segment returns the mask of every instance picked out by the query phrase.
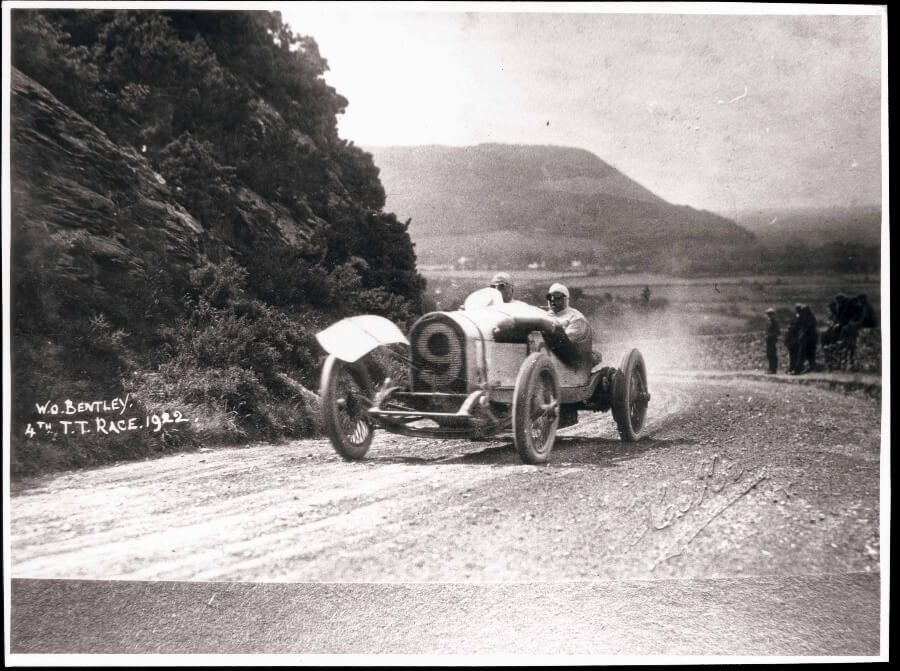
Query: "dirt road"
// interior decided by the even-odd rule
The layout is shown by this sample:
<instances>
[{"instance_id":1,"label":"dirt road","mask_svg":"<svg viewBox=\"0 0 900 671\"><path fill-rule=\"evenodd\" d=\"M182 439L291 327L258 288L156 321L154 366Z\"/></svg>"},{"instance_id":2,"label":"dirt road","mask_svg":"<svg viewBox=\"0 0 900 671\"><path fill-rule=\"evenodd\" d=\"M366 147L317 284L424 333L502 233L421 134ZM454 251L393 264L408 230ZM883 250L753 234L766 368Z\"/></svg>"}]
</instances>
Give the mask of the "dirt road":
<instances>
[{"instance_id":1,"label":"dirt road","mask_svg":"<svg viewBox=\"0 0 900 671\"><path fill-rule=\"evenodd\" d=\"M522 466L509 440L429 441L379 434L364 462L344 463L325 440L212 450L66 474L23 486L13 493L11 515L12 575L18 577L121 579L339 581L516 581L867 572L879 570L878 523L880 407L862 398L812 388L735 379L701 380L655 377L647 438L633 445L619 441L609 414L581 413L581 424L560 432L549 466Z\"/></svg>"},{"instance_id":2,"label":"dirt road","mask_svg":"<svg viewBox=\"0 0 900 671\"><path fill-rule=\"evenodd\" d=\"M581 413L579 425L560 431L549 466L521 465L509 438L480 441L429 441L378 434L364 462L344 463L324 440L210 450L65 474L16 484L10 503L12 578L387 583L517 583L682 578L699 579L880 574L879 495L880 403L869 398L808 386L732 376L703 379L673 372L653 377L647 438L632 444L620 442L609 414ZM839 609L839 602L813 606Z\"/></svg>"}]
</instances>

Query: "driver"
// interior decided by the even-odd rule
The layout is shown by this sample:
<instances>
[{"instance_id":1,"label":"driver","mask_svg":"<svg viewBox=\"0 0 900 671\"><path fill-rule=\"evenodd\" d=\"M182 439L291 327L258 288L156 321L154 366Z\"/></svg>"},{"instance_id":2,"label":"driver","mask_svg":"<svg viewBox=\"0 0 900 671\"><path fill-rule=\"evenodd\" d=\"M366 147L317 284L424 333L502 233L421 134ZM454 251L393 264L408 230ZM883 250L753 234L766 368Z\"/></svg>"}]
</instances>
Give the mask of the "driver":
<instances>
[{"instance_id":1,"label":"driver","mask_svg":"<svg viewBox=\"0 0 900 671\"><path fill-rule=\"evenodd\" d=\"M579 367L583 365L591 366L599 362L601 358L599 354L592 351L592 330L590 324L581 312L569 306L569 291L566 286L555 282L548 290L547 297L550 311L562 325L569 342L556 346L554 350L561 360L568 365ZM558 428L564 428L578 423L577 406L572 404L560 404Z\"/></svg>"},{"instance_id":2,"label":"driver","mask_svg":"<svg viewBox=\"0 0 900 671\"><path fill-rule=\"evenodd\" d=\"M569 341L575 344L586 344L586 349L590 349L592 334L590 324L581 312L569 306L569 291L566 286L555 282L549 289L547 295L550 310L563 326Z\"/></svg>"}]
</instances>

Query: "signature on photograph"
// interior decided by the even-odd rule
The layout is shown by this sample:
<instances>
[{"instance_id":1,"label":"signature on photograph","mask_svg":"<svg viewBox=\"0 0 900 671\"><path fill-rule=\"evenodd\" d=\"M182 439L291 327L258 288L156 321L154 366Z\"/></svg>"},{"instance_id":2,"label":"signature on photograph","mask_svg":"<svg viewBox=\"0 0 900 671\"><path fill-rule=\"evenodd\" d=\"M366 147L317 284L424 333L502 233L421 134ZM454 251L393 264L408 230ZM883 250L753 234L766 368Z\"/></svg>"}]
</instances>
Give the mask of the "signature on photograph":
<instances>
[{"instance_id":1,"label":"signature on photograph","mask_svg":"<svg viewBox=\"0 0 900 671\"><path fill-rule=\"evenodd\" d=\"M671 492L668 484L660 485L655 497L644 505L640 521L628 535L627 548L633 548L650 533L681 527L684 531L671 547L662 553L653 565L652 570L668 560L680 555L695 538L715 519L758 485L769 477L765 467L746 468L738 462L716 455L699 462L695 470L696 479L680 492Z\"/></svg>"}]
</instances>

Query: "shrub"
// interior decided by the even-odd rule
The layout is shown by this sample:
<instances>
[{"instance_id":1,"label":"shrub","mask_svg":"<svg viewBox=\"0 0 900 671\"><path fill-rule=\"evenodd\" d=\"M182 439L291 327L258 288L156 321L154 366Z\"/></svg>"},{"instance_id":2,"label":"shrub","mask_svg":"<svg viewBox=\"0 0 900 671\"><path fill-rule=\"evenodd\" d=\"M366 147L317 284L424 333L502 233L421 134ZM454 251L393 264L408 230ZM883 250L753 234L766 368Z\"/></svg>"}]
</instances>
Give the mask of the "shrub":
<instances>
[{"instance_id":1,"label":"shrub","mask_svg":"<svg viewBox=\"0 0 900 671\"><path fill-rule=\"evenodd\" d=\"M296 436L308 431L312 424L309 418L303 418L295 425L287 421L284 412L272 410L280 405L295 403L296 391L284 381L300 379L308 385L316 379L317 359L313 335L297 320L247 294L247 271L230 259L219 266L209 265L192 272L193 291L185 304L185 315L161 331L169 356L153 373L142 377L135 393L148 407L176 406L190 409L197 419L197 430L206 438L230 438Z\"/></svg>"}]
</instances>

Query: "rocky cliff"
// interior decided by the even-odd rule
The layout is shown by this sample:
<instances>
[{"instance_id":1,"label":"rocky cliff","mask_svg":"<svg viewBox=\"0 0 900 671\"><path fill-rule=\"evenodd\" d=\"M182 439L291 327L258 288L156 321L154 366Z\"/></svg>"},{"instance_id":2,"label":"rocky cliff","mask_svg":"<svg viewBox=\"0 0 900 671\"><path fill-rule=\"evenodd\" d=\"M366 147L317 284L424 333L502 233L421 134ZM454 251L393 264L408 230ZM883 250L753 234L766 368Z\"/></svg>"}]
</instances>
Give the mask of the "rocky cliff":
<instances>
[{"instance_id":1,"label":"rocky cliff","mask_svg":"<svg viewBox=\"0 0 900 671\"><path fill-rule=\"evenodd\" d=\"M45 261L53 264L43 269L57 276L66 275L88 284L98 295L98 304L107 304L109 297L100 294L113 293L147 270L141 253L150 252L171 259L173 264L199 265L205 258L204 247L209 245L210 235L192 215L176 203L163 177L136 151L114 144L103 132L57 100L51 93L13 67L11 81L11 194L12 230L16 243L28 242L32 247L54 250ZM24 265L27 260L16 255L13 262ZM84 305L86 313L93 306Z\"/></svg>"},{"instance_id":2,"label":"rocky cliff","mask_svg":"<svg viewBox=\"0 0 900 671\"><path fill-rule=\"evenodd\" d=\"M236 205L229 220L200 221L178 203L179 187L172 187L139 151L112 142L104 132L69 108L34 80L12 67L11 86L11 189L12 230L16 242L39 248L53 248L46 271L86 282L97 297L97 305L107 305L116 293L146 275L151 258L164 263L172 271L197 267L212 259L218 261L246 250L248 242L261 240L275 246L300 247L325 224L309 211L307 219L298 221L285 207L269 201L244 185L230 191ZM86 314L93 306L83 305ZM15 262L26 262L17 255Z\"/></svg>"}]
</instances>

